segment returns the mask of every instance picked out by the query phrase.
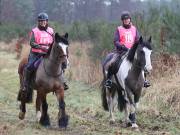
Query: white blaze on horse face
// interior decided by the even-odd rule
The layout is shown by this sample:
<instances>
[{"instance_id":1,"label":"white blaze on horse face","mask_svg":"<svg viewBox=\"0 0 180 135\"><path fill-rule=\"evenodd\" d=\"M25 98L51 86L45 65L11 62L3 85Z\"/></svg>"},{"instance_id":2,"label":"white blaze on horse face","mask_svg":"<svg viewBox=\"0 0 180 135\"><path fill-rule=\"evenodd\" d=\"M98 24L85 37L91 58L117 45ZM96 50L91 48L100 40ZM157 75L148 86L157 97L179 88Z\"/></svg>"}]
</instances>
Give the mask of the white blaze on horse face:
<instances>
[{"instance_id":1,"label":"white blaze on horse face","mask_svg":"<svg viewBox=\"0 0 180 135\"><path fill-rule=\"evenodd\" d=\"M148 71L152 70L151 59L150 57L151 55L152 50L150 50L146 47L144 47L143 50L145 54L145 58L146 62L145 69Z\"/></svg>"},{"instance_id":2,"label":"white blaze on horse face","mask_svg":"<svg viewBox=\"0 0 180 135\"><path fill-rule=\"evenodd\" d=\"M125 79L127 78L129 70L131 69L132 65L127 59L128 58L125 58L120 66L120 67L117 74L118 79L120 83L123 88L124 90L125 88Z\"/></svg>"},{"instance_id":3,"label":"white blaze on horse face","mask_svg":"<svg viewBox=\"0 0 180 135\"><path fill-rule=\"evenodd\" d=\"M67 69L70 65L70 63L66 55L67 65Z\"/></svg>"},{"instance_id":4,"label":"white blaze on horse face","mask_svg":"<svg viewBox=\"0 0 180 135\"><path fill-rule=\"evenodd\" d=\"M59 46L62 48L64 55L67 55L67 45L63 44L64 43L59 43Z\"/></svg>"}]
</instances>

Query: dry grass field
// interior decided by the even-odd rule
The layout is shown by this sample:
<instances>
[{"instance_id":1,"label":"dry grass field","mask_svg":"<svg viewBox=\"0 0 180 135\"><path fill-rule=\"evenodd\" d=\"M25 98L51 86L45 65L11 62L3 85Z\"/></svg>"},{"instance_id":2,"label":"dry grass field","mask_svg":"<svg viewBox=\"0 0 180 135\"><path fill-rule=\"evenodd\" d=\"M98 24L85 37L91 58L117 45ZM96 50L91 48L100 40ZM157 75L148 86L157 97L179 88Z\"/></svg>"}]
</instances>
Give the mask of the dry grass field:
<instances>
[{"instance_id":1,"label":"dry grass field","mask_svg":"<svg viewBox=\"0 0 180 135\"><path fill-rule=\"evenodd\" d=\"M78 42L74 43L71 43L70 50L70 66L66 73L70 89L65 92L65 97L67 112L70 116L70 122L68 128L65 130L60 130L57 126L57 117L58 107L56 99L54 95L50 93L48 96L49 112L51 123L51 127L47 129L36 123L35 116L35 103L29 104L27 106L27 111L25 120L22 121L18 119L19 107L16 98L18 91L19 83L17 71L19 60L16 59L16 53L13 52L13 49L8 49L13 47L13 43L10 45L0 44L0 117L0 135L45 135L49 134L54 135L179 135L180 133L180 67L179 60L169 57L165 63L164 61L164 57L158 57L159 63L154 62L154 70L148 79L151 81L152 87L143 90L143 95L141 99L139 109L137 113L137 122L140 127L140 131L134 131L129 128L124 128L120 120L123 118L123 114L118 112L115 113L116 121L114 125L110 125L108 119L109 113L104 111L101 106L101 100L99 87L99 83L101 79L101 72L100 63L98 62L93 63L87 55L91 46L89 42L83 43L87 45L82 46ZM27 54L23 52L23 57ZM36 94L35 92L34 97L35 99Z\"/></svg>"}]
</instances>

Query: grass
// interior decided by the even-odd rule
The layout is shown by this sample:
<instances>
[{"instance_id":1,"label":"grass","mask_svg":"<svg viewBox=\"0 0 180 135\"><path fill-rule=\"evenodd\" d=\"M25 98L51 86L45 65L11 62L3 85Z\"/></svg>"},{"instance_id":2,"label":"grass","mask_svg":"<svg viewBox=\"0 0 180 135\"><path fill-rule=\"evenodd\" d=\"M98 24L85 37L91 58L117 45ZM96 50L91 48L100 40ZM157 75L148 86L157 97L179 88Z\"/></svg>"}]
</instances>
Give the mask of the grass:
<instances>
[{"instance_id":1,"label":"grass","mask_svg":"<svg viewBox=\"0 0 180 135\"><path fill-rule=\"evenodd\" d=\"M109 113L104 111L101 106L100 91L98 87L94 87L91 85L86 84L81 81L69 81L70 89L65 92L65 97L67 113L70 115L70 122L69 127L65 130L60 130L57 126L57 121L58 105L55 97L51 92L48 96L49 112L52 128L48 129L45 128L36 123L35 116L35 103L27 105L27 111L25 120L21 121L18 118L19 108L18 103L16 100L19 84L18 76L17 72L17 68L19 61L15 59L15 54L11 54L2 51L0 54L0 135L12 135L16 134L21 135L45 135L49 134L58 135L119 135L147 135L145 134L154 135L175 135L180 134L180 119L177 110L170 108L170 104L165 105L167 100L172 98L167 95L168 89L172 90L179 90L179 85L173 85L178 83L179 76L172 76L172 78L164 78L159 80L159 83L152 82L153 86L149 90L148 88L141 101L140 107L137 113L137 121L140 127L140 131L133 131L129 128L124 128L119 120L123 118L123 114L117 112L115 113L116 121L114 125L110 125L108 119ZM160 90L158 85L163 85L164 81L169 81L174 80L173 84L164 85ZM160 93L161 93L167 97L160 96L159 98L155 95ZM180 100L175 100L178 105ZM163 93L162 91L166 91ZM35 98L36 92L34 96Z\"/></svg>"}]
</instances>

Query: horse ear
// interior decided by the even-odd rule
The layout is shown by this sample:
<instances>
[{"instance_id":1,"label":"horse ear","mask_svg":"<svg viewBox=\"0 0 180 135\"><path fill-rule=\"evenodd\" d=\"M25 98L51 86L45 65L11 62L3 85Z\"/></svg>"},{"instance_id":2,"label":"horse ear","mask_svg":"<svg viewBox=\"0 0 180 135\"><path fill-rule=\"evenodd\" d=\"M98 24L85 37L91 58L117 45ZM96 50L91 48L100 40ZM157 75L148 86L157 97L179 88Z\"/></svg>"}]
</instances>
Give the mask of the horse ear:
<instances>
[{"instance_id":1,"label":"horse ear","mask_svg":"<svg viewBox=\"0 0 180 135\"><path fill-rule=\"evenodd\" d=\"M60 41L60 37L58 33L55 33L55 42L59 42Z\"/></svg>"},{"instance_id":2,"label":"horse ear","mask_svg":"<svg viewBox=\"0 0 180 135\"><path fill-rule=\"evenodd\" d=\"M148 40L149 43L151 43L151 35Z\"/></svg>"},{"instance_id":3,"label":"horse ear","mask_svg":"<svg viewBox=\"0 0 180 135\"><path fill-rule=\"evenodd\" d=\"M68 39L68 33L65 33L64 37L67 39Z\"/></svg>"},{"instance_id":4,"label":"horse ear","mask_svg":"<svg viewBox=\"0 0 180 135\"><path fill-rule=\"evenodd\" d=\"M144 42L143 41L142 35L141 37L140 35L139 42L140 43Z\"/></svg>"}]
</instances>

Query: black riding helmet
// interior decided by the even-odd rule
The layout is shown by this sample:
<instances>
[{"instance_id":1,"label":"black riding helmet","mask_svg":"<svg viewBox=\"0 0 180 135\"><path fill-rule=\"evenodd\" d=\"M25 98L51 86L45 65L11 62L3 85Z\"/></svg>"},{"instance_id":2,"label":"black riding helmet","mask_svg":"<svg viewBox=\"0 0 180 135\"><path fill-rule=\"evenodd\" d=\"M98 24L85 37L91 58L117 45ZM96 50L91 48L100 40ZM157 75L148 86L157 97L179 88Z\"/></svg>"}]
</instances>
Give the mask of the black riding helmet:
<instances>
[{"instance_id":1,"label":"black riding helmet","mask_svg":"<svg viewBox=\"0 0 180 135\"><path fill-rule=\"evenodd\" d=\"M121 15L121 20L130 19L131 19L131 16L129 12L127 11L123 11Z\"/></svg>"},{"instance_id":2,"label":"black riding helmet","mask_svg":"<svg viewBox=\"0 0 180 135\"><path fill-rule=\"evenodd\" d=\"M43 13L39 13L38 16L38 21L47 21L48 20L48 16L47 13L41 12Z\"/></svg>"}]
</instances>

